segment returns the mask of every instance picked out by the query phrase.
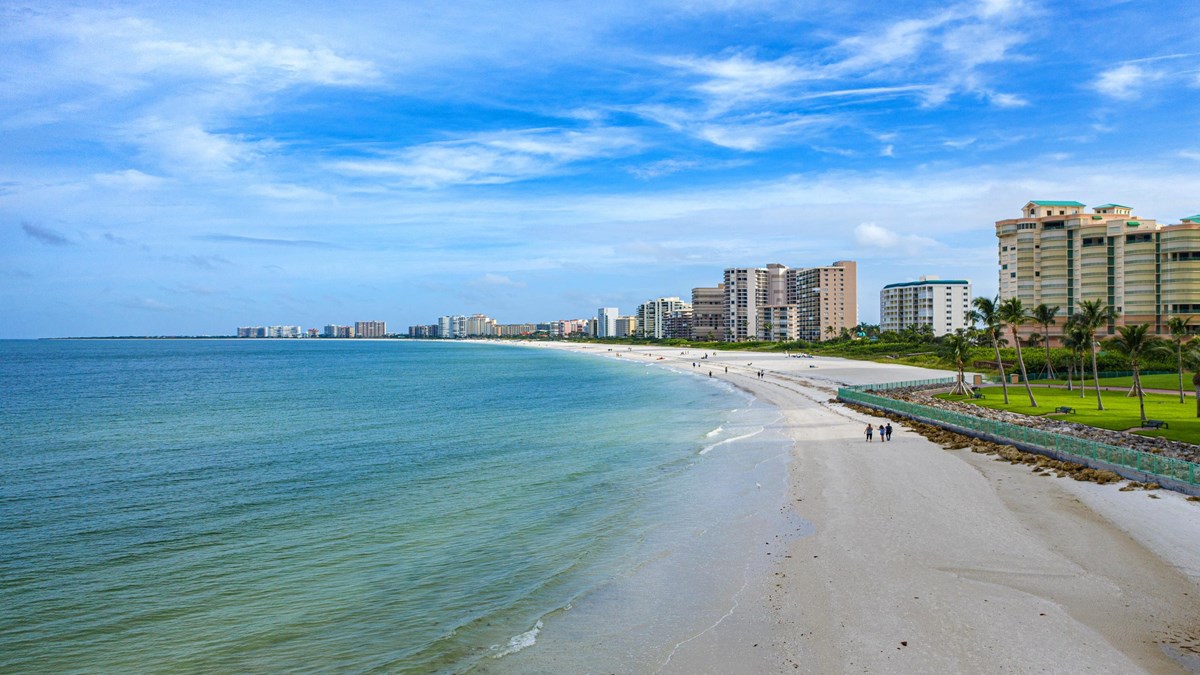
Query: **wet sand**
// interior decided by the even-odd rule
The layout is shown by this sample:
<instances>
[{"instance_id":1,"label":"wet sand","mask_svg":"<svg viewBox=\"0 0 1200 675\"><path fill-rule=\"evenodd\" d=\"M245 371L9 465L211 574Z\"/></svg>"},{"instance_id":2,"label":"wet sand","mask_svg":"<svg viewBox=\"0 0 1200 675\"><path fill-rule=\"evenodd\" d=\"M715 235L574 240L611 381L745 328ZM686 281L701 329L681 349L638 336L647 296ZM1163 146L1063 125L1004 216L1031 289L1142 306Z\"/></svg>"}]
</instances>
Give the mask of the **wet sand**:
<instances>
[{"instance_id":1,"label":"wet sand","mask_svg":"<svg viewBox=\"0 0 1200 675\"><path fill-rule=\"evenodd\" d=\"M892 442L864 442L864 425L882 421L831 403L837 383L855 384L947 376L943 371L829 358L797 359L774 354L705 351L657 347L544 344L550 347L650 362L725 379L780 409L783 429L795 440L787 497L797 523L811 523L811 531L780 532L753 554L773 557L768 573L750 581L721 621L675 645L663 645L660 672L1188 672L1200 672L1200 506L1171 491L1117 493L1118 488L1036 476L1028 470L965 450L947 451L895 422ZM619 664L597 664L597 670L620 669Z\"/></svg>"}]
</instances>

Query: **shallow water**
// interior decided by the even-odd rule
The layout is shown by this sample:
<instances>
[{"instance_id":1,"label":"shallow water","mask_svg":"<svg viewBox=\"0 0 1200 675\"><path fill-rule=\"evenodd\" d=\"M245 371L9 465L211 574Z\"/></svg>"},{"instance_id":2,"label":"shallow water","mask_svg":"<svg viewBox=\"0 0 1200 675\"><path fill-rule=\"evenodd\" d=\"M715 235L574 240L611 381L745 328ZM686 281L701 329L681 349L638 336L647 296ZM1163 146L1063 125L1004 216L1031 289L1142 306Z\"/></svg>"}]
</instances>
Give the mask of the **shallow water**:
<instances>
[{"instance_id":1,"label":"shallow water","mask_svg":"<svg viewBox=\"0 0 1200 675\"><path fill-rule=\"evenodd\" d=\"M656 367L543 350L451 342L245 341L0 341L0 382L6 391L0 421L0 667L13 670L334 670L401 672L522 669L585 650L588 663L630 667L658 662L676 639L724 611L735 590L729 571L749 572L737 538L762 527L781 497L787 443L769 428L775 413L717 382Z\"/></svg>"}]
</instances>

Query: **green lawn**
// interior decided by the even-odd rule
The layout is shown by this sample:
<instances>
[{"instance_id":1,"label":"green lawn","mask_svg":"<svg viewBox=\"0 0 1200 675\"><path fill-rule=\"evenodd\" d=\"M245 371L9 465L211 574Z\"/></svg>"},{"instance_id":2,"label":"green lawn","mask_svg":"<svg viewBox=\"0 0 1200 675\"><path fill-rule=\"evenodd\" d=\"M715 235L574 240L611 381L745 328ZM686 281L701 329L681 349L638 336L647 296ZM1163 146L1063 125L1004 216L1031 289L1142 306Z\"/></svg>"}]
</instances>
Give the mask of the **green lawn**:
<instances>
[{"instance_id":1,"label":"green lawn","mask_svg":"<svg viewBox=\"0 0 1200 675\"><path fill-rule=\"evenodd\" d=\"M1009 385L1010 405L1004 405L1001 387L988 387L980 389L986 398L976 400L960 396L938 395L939 398L1031 415L1045 415L1106 429L1124 430L1136 427L1140 424L1138 399L1117 391L1102 391L1105 411L1097 411L1094 391L1088 389L1086 397L1080 398L1078 390L1073 392L1054 388L1034 388L1034 395L1038 403L1038 408L1031 408L1023 385ZM1195 444L1200 438L1200 418L1196 418L1196 406L1193 398L1180 405L1177 395L1145 394L1146 418L1168 421L1170 429L1138 431L1141 435L1162 437ZM1058 405L1075 408L1075 413L1057 414L1053 412Z\"/></svg>"},{"instance_id":2,"label":"green lawn","mask_svg":"<svg viewBox=\"0 0 1200 675\"><path fill-rule=\"evenodd\" d=\"M1178 374L1156 374L1154 375L1143 375L1141 379L1144 389L1160 389L1178 391ZM1100 378L1100 386L1132 387L1132 376L1112 378ZM1187 373L1184 379L1184 386L1185 394L1193 394L1194 392L1191 382L1191 374ZM1065 379L1058 379L1054 380L1032 380L1032 384L1060 384L1065 386ZM1085 381L1087 385L1093 384L1090 376L1086 376ZM1073 381L1077 387L1080 381L1077 376Z\"/></svg>"}]
</instances>

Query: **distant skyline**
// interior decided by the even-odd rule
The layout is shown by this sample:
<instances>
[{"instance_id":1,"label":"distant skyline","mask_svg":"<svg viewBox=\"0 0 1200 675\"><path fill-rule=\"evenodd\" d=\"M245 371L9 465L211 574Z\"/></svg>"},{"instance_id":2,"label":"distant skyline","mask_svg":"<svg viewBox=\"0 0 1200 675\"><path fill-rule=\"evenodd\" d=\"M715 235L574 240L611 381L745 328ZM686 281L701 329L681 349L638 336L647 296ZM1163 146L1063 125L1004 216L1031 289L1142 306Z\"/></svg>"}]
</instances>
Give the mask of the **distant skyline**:
<instances>
[{"instance_id":1,"label":"distant skyline","mask_svg":"<svg viewBox=\"0 0 1200 675\"><path fill-rule=\"evenodd\" d=\"M0 338L133 334L230 334L237 325L300 324L307 328L366 319L384 320L395 333L445 314L486 313L505 323L584 317L614 305L627 315L640 302L719 283L723 268L781 263L798 268L858 260L860 319L877 324L879 288L925 275L970 279L978 296L996 293L995 220L1017 216L1030 198L1126 203L1140 216L1170 223L1200 211L1200 14L1195 2L894 2L883 15L879 3L838 1L528 2L276 3L0 2Z\"/></svg>"}]
</instances>

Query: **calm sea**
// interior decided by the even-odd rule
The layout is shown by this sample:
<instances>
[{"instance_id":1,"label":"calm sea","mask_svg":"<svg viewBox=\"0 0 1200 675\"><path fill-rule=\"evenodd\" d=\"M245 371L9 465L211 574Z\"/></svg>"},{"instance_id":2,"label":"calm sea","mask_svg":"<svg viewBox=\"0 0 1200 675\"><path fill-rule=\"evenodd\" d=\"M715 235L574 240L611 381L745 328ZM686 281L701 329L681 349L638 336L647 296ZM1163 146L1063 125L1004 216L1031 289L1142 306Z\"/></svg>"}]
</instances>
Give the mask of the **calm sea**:
<instances>
[{"instance_id":1,"label":"calm sea","mask_svg":"<svg viewBox=\"0 0 1200 675\"><path fill-rule=\"evenodd\" d=\"M769 428L777 414L718 382L636 361L497 345L386 341L5 341L0 349L0 670L421 672L532 669L541 657L570 669L653 670L677 644L724 612L747 563L746 542L781 501L788 443Z\"/></svg>"}]
</instances>

